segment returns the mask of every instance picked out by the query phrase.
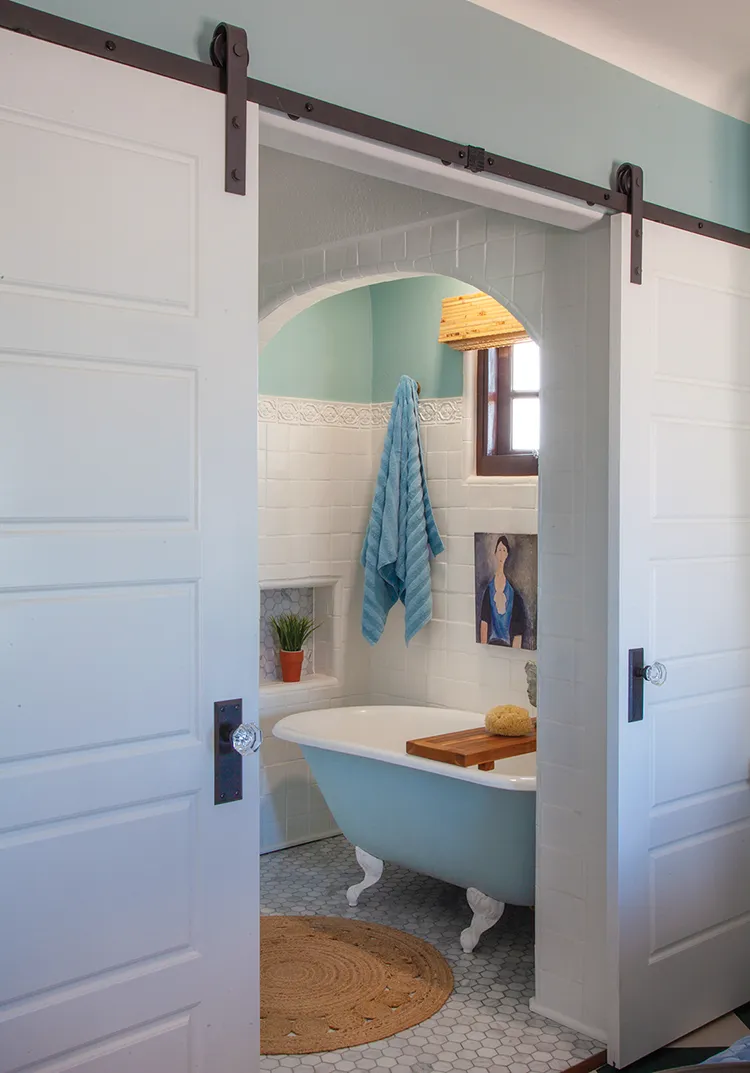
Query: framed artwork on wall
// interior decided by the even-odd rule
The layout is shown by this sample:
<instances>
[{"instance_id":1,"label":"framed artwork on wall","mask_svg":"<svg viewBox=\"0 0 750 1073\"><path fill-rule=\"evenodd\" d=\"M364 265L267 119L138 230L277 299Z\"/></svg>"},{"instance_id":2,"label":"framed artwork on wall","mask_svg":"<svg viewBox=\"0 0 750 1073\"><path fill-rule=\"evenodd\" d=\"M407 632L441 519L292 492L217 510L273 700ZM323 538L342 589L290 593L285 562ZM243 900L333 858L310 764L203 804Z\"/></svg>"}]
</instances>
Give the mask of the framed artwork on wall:
<instances>
[{"instance_id":1,"label":"framed artwork on wall","mask_svg":"<svg viewBox=\"0 0 750 1073\"><path fill-rule=\"evenodd\" d=\"M474 533L475 571L476 643L536 651L537 623L537 536L528 534Z\"/></svg>"}]
</instances>

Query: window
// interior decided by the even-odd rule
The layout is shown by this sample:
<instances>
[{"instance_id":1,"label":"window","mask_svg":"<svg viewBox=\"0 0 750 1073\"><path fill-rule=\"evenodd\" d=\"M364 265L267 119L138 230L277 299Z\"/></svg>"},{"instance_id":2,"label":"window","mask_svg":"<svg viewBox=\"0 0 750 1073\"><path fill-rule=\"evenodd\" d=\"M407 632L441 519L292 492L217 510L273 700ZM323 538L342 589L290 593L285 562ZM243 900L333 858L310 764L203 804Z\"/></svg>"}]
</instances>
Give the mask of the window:
<instances>
[{"instance_id":1,"label":"window","mask_svg":"<svg viewBox=\"0 0 750 1073\"><path fill-rule=\"evenodd\" d=\"M506 475L536 475L538 471L538 458L540 427L540 362L538 345L531 341L523 341L504 347L496 347L478 351L477 380L477 474L481 476Z\"/></svg>"}]
</instances>

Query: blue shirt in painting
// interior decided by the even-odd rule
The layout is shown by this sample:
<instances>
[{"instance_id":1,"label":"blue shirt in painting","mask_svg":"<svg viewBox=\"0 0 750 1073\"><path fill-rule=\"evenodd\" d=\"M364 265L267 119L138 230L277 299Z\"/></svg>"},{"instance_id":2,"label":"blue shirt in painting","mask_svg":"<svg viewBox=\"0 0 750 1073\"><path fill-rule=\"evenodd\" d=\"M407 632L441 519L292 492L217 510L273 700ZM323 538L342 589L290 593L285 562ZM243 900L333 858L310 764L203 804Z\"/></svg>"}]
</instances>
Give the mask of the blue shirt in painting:
<instances>
[{"instance_id":1,"label":"blue shirt in painting","mask_svg":"<svg viewBox=\"0 0 750 1073\"><path fill-rule=\"evenodd\" d=\"M496 581L494 577L489 584L490 598L491 620L489 635L489 639L509 646L511 642L510 629L514 598L514 591L507 578L504 585L505 606L505 612L501 615L497 608L497 592Z\"/></svg>"},{"instance_id":2,"label":"blue shirt in painting","mask_svg":"<svg viewBox=\"0 0 750 1073\"><path fill-rule=\"evenodd\" d=\"M522 645L525 638L526 626L526 613L523 599L506 578L503 591L505 598L505 612L499 613L496 602L497 588L494 576L485 589L480 612L479 623L486 623L488 644L512 647L514 637L520 636ZM477 637L479 641L479 626Z\"/></svg>"}]
</instances>

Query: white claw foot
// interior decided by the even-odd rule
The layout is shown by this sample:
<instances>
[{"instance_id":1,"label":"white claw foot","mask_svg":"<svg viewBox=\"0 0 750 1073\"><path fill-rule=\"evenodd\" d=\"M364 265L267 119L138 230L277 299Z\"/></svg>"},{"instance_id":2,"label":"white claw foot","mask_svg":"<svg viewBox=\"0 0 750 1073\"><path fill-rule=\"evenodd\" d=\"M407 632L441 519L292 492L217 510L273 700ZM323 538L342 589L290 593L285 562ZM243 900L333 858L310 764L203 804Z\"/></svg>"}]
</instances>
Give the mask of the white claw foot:
<instances>
[{"instance_id":1,"label":"white claw foot","mask_svg":"<svg viewBox=\"0 0 750 1073\"><path fill-rule=\"evenodd\" d=\"M347 892L347 903L352 907L357 905L360 894L366 889L378 882L382 875L384 865L383 861L370 854L359 847L355 847L356 860L365 873L364 878L361 882L350 887Z\"/></svg>"},{"instance_id":2,"label":"white claw foot","mask_svg":"<svg viewBox=\"0 0 750 1073\"><path fill-rule=\"evenodd\" d=\"M501 917L505 910L505 903L496 900L484 894L476 888L467 888L467 900L474 915L470 926L462 931L460 938L462 950L467 953L474 950L482 934L496 923Z\"/></svg>"}]
</instances>

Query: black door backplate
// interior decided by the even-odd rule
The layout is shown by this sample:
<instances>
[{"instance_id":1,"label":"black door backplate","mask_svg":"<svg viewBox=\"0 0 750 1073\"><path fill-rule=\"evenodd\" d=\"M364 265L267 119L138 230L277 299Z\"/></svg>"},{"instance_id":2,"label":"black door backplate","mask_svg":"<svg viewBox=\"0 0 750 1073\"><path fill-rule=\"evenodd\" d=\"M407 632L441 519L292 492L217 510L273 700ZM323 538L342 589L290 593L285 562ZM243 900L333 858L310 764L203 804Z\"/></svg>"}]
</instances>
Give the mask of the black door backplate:
<instances>
[{"instance_id":1,"label":"black door backplate","mask_svg":"<svg viewBox=\"0 0 750 1073\"><path fill-rule=\"evenodd\" d=\"M242 722L242 699L214 702L214 746L215 768L215 804L221 804L242 799L243 788L242 781L242 755L235 750L232 743L232 733Z\"/></svg>"}]
</instances>

